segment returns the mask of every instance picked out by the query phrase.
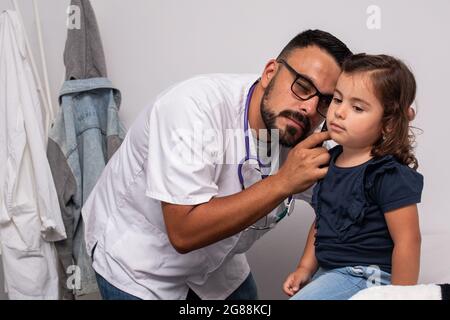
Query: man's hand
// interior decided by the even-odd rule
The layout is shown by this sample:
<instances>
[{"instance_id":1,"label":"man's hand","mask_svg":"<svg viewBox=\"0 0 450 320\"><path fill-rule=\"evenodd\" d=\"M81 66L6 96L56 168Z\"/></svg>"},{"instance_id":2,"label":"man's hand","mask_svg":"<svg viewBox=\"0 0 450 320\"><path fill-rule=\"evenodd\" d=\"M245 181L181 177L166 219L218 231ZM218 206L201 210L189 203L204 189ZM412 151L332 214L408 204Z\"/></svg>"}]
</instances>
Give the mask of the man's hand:
<instances>
[{"instance_id":1,"label":"man's hand","mask_svg":"<svg viewBox=\"0 0 450 320\"><path fill-rule=\"evenodd\" d=\"M330 158L328 151L322 147L314 147L331 138L329 132L322 132L320 133L314 133L291 150L285 162L276 175L282 181L281 183L289 194L294 194L302 192L306 190L318 180L324 177L328 171L328 167L320 167L329 164Z\"/></svg>"},{"instance_id":2,"label":"man's hand","mask_svg":"<svg viewBox=\"0 0 450 320\"><path fill-rule=\"evenodd\" d=\"M286 279L283 285L283 289L284 293L291 297L292 296L311 281L312 276L312 272L309 270L305 268L301 267L299 267L296 271L290 274Z\"/></svg>"}]
</instances>

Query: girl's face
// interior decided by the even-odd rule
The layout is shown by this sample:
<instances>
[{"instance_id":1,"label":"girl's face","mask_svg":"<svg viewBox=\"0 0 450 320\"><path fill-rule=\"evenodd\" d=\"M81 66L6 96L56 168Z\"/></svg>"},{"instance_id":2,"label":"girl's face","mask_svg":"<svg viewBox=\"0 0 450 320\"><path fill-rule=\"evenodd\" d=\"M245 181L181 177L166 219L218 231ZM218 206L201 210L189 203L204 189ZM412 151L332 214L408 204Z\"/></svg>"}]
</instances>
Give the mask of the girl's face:
<instances>
[{"instance_id":1,"label":"girl's face","mask_svg":"<svg viewBox=\"0 0 450 320\"><path fill-rule=\"evenodd\" d=\"M332 139L341 145L348 148L357 149L372 147L382 135L382 125L381 121L384 111L383 107L373 92L372 84L368 73L364 73L348 74L342 73L339 78L336 87L333 99L330 105L327 115L327 125Z\"/></svg>"}]
</instances>

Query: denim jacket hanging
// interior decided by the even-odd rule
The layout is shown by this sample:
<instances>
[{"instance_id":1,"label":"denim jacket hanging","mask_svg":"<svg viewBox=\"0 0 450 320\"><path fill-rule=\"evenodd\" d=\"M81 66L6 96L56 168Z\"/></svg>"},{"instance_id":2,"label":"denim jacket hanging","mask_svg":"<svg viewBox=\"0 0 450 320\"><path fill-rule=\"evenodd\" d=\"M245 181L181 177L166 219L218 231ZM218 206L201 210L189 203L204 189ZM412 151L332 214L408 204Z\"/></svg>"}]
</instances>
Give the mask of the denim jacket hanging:
<instances>
[{"instance_id":1,"label":"denim jacket hanging","mask_svg":"<svg viewBox=\"0 0 450 320\"><path fill-rule=\"evenodd\" d=\"M62 284L77 295L89 294L98 291L94 271L86 251L84 236L84 228L81 213L81 208L90 193L108 161L120 145L124 137L124 131L119 121L118 113L121 100L120 92L112 86L111 82L105 78L94 78L90 79L65 81L59 97L61 107L49 134L48 157L57 191L64 223L67 233L67 240L57 242L56 246L61 263L67 276L80 275L80 282L64 283Z\"/></svg>"}]
</instances>

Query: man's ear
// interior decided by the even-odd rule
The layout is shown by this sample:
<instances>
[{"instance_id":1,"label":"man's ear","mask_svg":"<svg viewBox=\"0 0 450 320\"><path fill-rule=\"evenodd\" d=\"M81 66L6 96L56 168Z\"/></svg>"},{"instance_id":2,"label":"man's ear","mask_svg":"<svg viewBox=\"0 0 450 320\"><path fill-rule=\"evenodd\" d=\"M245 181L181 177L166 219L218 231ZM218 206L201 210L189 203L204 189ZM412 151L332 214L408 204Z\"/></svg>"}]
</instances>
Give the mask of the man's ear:
<instances>
[{"instance_id":1,"label":"man's ear","mask_svg":"<svg viewBox=\"0 0 450 320\"><path fill-rule=\"evenodd\" d=\"M276 59L272 59L267 62L267 63L263 72L260 83L264 89L266 89L270 82L274 77L277 73L279 64L277 63Z\"/></svg>"}]
</instances>

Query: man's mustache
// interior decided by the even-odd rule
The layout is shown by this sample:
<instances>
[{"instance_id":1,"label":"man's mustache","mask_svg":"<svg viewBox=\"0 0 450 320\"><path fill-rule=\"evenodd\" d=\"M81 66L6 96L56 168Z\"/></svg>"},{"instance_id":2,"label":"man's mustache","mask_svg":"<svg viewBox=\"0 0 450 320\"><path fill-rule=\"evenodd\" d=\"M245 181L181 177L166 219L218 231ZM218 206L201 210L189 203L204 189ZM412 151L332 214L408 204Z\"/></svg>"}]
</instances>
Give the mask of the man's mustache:
<instances>
[{"instance_id":1,"label":"man's mustache","mask_svg":"<svg viewBox=\"0 0 450 320\"><path fill-rule=\"evenodd\" d=\"M302 113L289 110L285 110L281 112L280 112L278 116L280 116L288 118L300 123L304 126L304 131L305 133L310 131L311 125L309 118L302 114Z\"/></svg>"}]
</instances>

